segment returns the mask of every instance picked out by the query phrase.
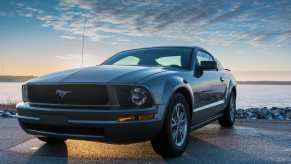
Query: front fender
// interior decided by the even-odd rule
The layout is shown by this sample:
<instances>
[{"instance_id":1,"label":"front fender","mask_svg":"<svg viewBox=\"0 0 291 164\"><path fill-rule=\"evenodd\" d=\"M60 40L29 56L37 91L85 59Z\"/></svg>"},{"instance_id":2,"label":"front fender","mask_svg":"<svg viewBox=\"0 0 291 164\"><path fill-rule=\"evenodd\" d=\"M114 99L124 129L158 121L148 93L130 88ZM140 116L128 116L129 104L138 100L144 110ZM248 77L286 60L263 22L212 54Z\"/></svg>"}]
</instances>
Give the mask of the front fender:
<instances>
[{"instance_id":1,"label":"front fender","mask_svg":"<svg viewBox=\"0 0 291 164\"><path fill-rule=\"evenodd\" d=\"M173 76L169 78L168 78L163 88L163 94L161 100L161 104L163 104L167 105L170 100L172 96L178 89L182 89L182 88L187 90L191 96L192 102L194 101L193 96L193 92L191 88L191 87L188 82L181 77L177 76Z\"/></svg>"},{"instance_id":2,"label":"front fender","mask_svg":"<svg viewBox=\"0 0 291 164\"><path fill-rule=\"evenodd\" d=\"M166 110L172 96L177 90L182 89L183 89L188 92L190 96L189 96L192 102L191 106L193 106L194 99L193 94L191 87L187 81L182 77L175 73L167 72L162 75L156 75L144 81L143 85L147 86L154 100L155 104L159 106L159 110L157 116L161 119L163 119L165 114L167 111Z\"/></svg>"},{"instance_id":3,"label":"front fender","mask_svg":"<svg viewBox=\"0 0 291 164\"><path fill-rule=\"evenodd\" d=\"M193 92L190 85L189 84L186 80L181 77L177 76L172 76L167 79L165 84L163 88L163 93L161 99L161 105L162 103L164 107L164 111L161 114L162 119L164 119L167 112L167 108L170 103L170 101L172 97L178 90L182 89L187 91L188 94L189 92L191 102L190 106L193 106L194 99Z\"/></svg>"}]
</instances>

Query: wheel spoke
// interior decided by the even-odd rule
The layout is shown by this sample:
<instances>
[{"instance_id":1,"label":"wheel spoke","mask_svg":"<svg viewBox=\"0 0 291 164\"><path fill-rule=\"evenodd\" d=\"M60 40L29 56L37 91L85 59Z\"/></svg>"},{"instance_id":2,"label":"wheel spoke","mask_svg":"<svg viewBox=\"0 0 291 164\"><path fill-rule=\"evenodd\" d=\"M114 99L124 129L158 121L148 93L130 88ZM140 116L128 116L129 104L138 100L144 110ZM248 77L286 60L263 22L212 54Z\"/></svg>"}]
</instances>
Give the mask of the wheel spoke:
<instances>
[{"instance_id":1,"label":"wheel spoke","mask_svg":"<svg viewBox=\"0 0 291 164\"><path fill-rule=\"evenodd\" d=\"M176 120L173 118L172 117L171 127L173 128L177 126L178 125Z\"/></svg>"},{"instance_id":2,"label":"wheel spoke","mask_svg":"<svg viewBox=\"0 0 291 164\"><path fill-rule=\"evenodd\" d=\"M176 129L172 129L172 136L175 141L176 137L176 133L177 129L175 130Z\"/></svg>"},{"instance_id":3,"label":"wheel spoke","mask_svg":"<svg viewBox=\"0 0 291 164\"><path fill-rule=\"evenodd\" d=\"M185 120L181 120L179 123L180 126L184 126L185 124Z\"/></svg>"},{"instance_id":4,"label":"wheel spoke","mask_svg":"<svg viewBox=\"0 0 291 164\"><path fill-rule=\"evenodd\" d=\"M178 121L174 118L171 119L172 123L176 124L177 122Z\"/></svg>"},{"instance_id":5,"label":"wheel spoke","mask_svg":"<svg viewBox=\"0 0 291 164\"><path fill-rule=\"evenodd\" d=\"M184 136L182 127L179 132L181 140L182 140Z\"/></svg>"},{"instance_id":6,"label":"wheel spoke","mask_svg":"<svg viewBox=\"0 0 291 164\"><path fill-rule=\"evenodd\" d=\"M180 117L180 121L184 120L185 118L185 114L186 113L182 112Z\"/></svg>"},{"instance_id":7,"label":"wheel spoke","mask_svg":"<svg viewBox=\"0 0 291 164\"><path fill-rule=\"evenodd\" d=\"M176 116L179 121L180 119L180 110L178 104L176 107Z\"/></svg>"},{"instance_id":8,"label":"wheel spoke","mask_svg":"<svg viewBox=\"0 0 291 164\"><path fill-rule=\"evenodd\" d=\"M177 128L175 136L175 143L177 144L178 143L179 131L178 129L180 128Z\"/></svg>"}]
</instances>

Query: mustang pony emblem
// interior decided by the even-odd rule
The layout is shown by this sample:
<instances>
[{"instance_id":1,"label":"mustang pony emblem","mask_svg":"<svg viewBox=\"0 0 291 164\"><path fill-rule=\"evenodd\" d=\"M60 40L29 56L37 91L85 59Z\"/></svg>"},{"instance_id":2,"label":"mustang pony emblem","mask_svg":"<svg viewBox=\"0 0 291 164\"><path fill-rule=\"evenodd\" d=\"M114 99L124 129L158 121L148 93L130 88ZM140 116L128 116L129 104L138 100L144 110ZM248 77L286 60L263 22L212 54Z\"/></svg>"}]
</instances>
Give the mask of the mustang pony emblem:
<instances>
[{"instance_id":1,"label":"mustang pony emblem","mask_svg":"<svg viewBox=\"0 0 291 164\"><path fill-rule=\"evenodd\" d=\"M57 91L56 89L56 95L60 96L62 100L67 94L72 93L72 91L66 91L58 89Z\"/></svg>"}]
</instances>

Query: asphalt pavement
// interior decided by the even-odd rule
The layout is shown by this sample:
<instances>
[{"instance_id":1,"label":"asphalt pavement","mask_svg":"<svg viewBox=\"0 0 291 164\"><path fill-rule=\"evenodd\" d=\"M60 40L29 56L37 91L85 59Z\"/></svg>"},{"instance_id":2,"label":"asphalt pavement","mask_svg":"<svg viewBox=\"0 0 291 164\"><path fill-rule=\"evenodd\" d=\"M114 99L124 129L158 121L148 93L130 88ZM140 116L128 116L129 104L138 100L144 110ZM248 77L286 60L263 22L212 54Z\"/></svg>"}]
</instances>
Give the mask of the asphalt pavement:
<instances>
[{"instance_id":1,"label":"asphalt pavement","mask_svg":"<svg viewBox=\"0 0 291 164\"><path fill-rule=\"evenodd\" d=\"M65 144L53 145L49 145L23 132L18 125L16 119L12 118L0 118L0 163L12 163L10 164L25 163L32 164L36 163L47 164L58 163L62 164L67 163L224 163L229 163L233 164L238 163L291 163L291 121L266 121L262 120L256 121L238 121L235 127L231 129L225 129L214 123L195 131L191 132L190 142L186 152L181 157L168 159L163 158L154 152L149 142L126 145L115 145L97 142L73 140L67 140Z\"/></svg>"}]
</instances>

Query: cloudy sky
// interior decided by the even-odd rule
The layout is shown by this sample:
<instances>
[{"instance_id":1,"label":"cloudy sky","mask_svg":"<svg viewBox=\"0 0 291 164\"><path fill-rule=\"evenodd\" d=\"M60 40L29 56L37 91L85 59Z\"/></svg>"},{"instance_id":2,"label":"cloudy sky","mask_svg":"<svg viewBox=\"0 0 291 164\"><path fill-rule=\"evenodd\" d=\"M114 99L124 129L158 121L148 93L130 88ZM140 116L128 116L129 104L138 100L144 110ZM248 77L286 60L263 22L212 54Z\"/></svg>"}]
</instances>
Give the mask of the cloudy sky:
<instances>
[{"instance_id":1,"label":"cloudy sky","mask_svg":"<svg viewBox=\"0 0 291 164\"><path fill-rule=\"evenodd\" d=\"M189 45L200 46L208 50L220 59L225 66L237 72L242 71L286 72L291 70L291 0L237 0L231 1L215 0L181 0L177 1L169 0L101 0L97 1L87 0L65 0L61 1L51 0L20 0L0 1L0 74L21 75L39 75L50 72L80 66L81 62L81 36L85 30L85 65L95 65L101 62L118 51L132 48L169 45Z\"/></svg>"}]
</instances>

